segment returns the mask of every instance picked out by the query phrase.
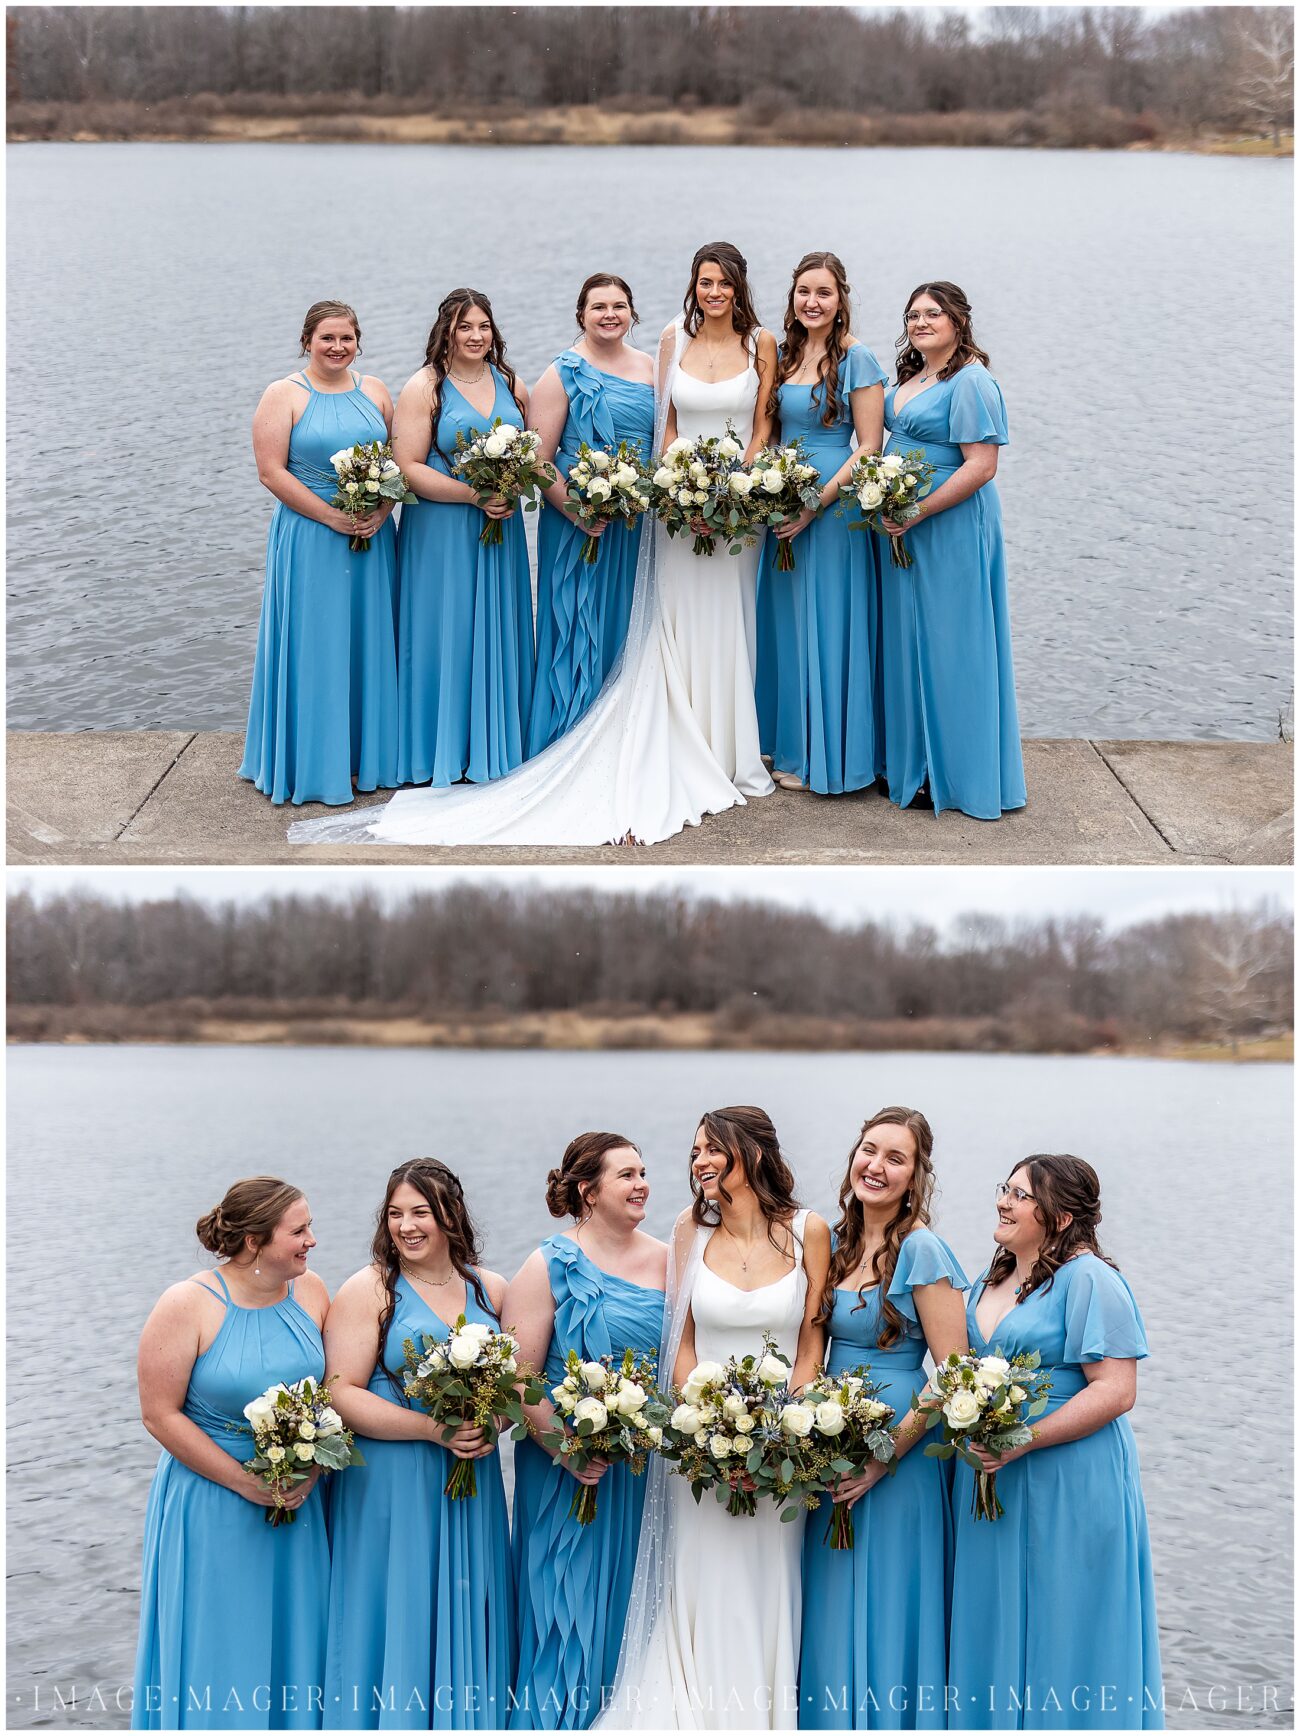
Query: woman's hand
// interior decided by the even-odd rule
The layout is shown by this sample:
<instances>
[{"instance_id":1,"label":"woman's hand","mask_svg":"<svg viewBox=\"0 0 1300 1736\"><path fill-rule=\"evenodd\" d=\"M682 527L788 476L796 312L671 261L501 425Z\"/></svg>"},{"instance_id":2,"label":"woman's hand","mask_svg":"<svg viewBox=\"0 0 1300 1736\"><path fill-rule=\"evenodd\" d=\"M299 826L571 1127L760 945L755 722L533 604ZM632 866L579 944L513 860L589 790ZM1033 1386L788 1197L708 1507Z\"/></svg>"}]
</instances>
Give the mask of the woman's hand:
<instances>
[{"instance_id":1,"label":"woman's hand","mask_svg":"<svg viewBox=\"0 0 1300 1736\"><path fill-rule=\"evenodd\" d=\"M244 1483L236 1486L236 1492L255 1505L265 1508L281 1508L294 1511L301 1506L310 1494L321 1474L320 1466L314 1466L302 1483L295 1484L278 1498L275 1490L255 1473L246 1473Z\"/></svg>"},{"instance_id":2,"label":"woman's hand","mask_svg":"<svg viewBox=\"0 0 1300 1736\"><path fill-rule=\"evenodd\" d=\"M451 1433L447 1433L450 1424L432 1424L434 1440L460 1459L475 1459L488 1455L496 1445L494 1434L490 1430L462 1421Z\"/></svg>"},{"instance_id":3,"label":"woman's hand","mask_svg":"<svg viewBox=\"0 0 1300 1736\"><path fill-rule=\"evenodd\" d=\"M585 1469L579 1470L571 1457L566 1454L561 1454L558 1459L562 1467L584 1487L595 1487L609 1468L609 1462L599 1457L591 1458Z\"/></svg>"},{"instance_id":4,"label":"woman's hand","mask_svg":"<svg viewBox=\"0 0 1300 1736\"><path fill-rule=\"evenodd\" d=\"M882 517L879 522L888 535L892 537L900 537L913 529L930 515L923 506L916 516L903 523L898 523L886 517Z\"/></svg>"},{"instance_id":5,"label":"woman's hand","mask_svg":"<svg viewBox=\"0 0 1300 1736\"><path fill-rule=\"evenodd\" d=\"M851 1509L886 1473L885 1463L874 1461L860 1473L853 1476L841 1476L837 1481L832 1492L832 1499L835 1504L845 1504Z\"/></svg>"},{"instance_id":6,"label":"woman's hand","mask_svg":"<svg viewBox=\"0 0 1300 1736\"><path fill-rule=\"evenodd\" d=\"M392 502L385 502L382 509L377 508L354 518L342 509L331 509L326 525L340 534L349 536L370 537L376 534L392 511Z\"/></svg>"},{"instance_id":7,"label":"woman's hand","mask_svg":"<svg viewBox=\"0 0 1300 1736\"><path fill-rule=\"evenodd\" d=\"M489 519L500 520L507 520L514 515L516 503L499 495L495 495L481 503L481 508Z\"/></svg>"},{"instance_id":8,"label":"woman's hand","mask_svg":"<svg viewBox=\"0 0 1300 1736\"><path fill-rule=\"evenodd\" d=\"M608 525L611 521L600 517L589 524L571 510L566 509L564 514L577 529L594 538L599 539L604 533Z\"/></svg>"},{"instance_id":9,"label":"woman's hand","mask_svg":"<svg viewBox=\"0 0 1300 1736\"><path fill-rule=\"evenodd\" d=\"M972 1450L986 1472L993 1474L1022 1457L1033 1449L1034 1442L1007 1451L1000 1455L996 1455L978 1446L973 1446Z\"/></svg>"},{"instance_id":10,"label":"woman's hand","mask_svg":"<svg viewBox=\"0 0 1300 1736\"><path fill-rule=\"evenodd\" d=\"M802 532L813 520L817 516L818 508L805 508L798 518L785 522L775 530L775 536L779 541L791 540Z\"/></svg>"}]
</instances>

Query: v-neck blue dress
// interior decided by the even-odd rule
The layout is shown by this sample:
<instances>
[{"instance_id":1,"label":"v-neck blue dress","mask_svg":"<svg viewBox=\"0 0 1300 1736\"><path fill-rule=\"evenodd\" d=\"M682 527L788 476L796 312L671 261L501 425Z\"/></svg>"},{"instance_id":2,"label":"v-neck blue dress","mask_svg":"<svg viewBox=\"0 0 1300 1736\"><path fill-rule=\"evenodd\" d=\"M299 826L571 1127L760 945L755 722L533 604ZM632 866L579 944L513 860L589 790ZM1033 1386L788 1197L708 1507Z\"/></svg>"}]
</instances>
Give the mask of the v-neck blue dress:
<instances>
[{"instance_id":1,"label":"v-neck blue dress","mask_svg":"<svg viewBox=\"0 0 1300 1736\"><path fill-rule=\"evenodd\" d=\"M905 808L927 782L936 812L956 808L976 818L994 819L1025 804L1026 797L1014 680L1000 497L992 480L962 502L925 519L904 534L914 565L898 568L882 546L881 666L889 798ZM896 407L897 387L885 394L886 454L921 450L936 469L930 493L941 487L963 463L962 444L1006 445L1008 437L1002 390L978 361Z\"/></svg>"},{"instance_id":2,"label":"v-neck blue dress","mask_svg":"<svg viewBox=\"0 0 1300 1736\"><path fill-rule=\"evenodd\" d=\"M996 1488L1006 1514L993 1522L973 1518L974 1472L957 1461L953 1488L954 1560L950 1630L949 1681L954 1698L950 1729L1163 1729L1161 1672L1150 1545L1134 1435L1126 1415L1079 1439L1030 1451L997 1473ZM1105 1358L1142 1359L1148 1354L1143 1324L1130 1288L1120 1272L1088 1252L1060 1266L1049 1289L1035 1291L1004 1318L986 1342L975 1316L982 1280L967 1306L972 1351L1010 1356L1037 1350L1053 1384L1047 1415L1086 1387L1085 1365Z\"/></svg>"},{"instance_id":3,"label":"v-neck blue dress","mask_svg":"<svg viewBox=\"0 0 1300 1736\"><path fill-rule=\"evenodd\" d=\"M475 1461L477 1496L451 1502L442 1492L457 1459L433 1441L357 1439L366 1462L341 1477L330 1507L331 1564L324 1728L332 1729L503 1729L515 1659L514 1593L510 1570L508 1520L499 1451ZM420 1345L422 1333L445 1341L450 1330L401 1275L383 1360L368 1388L382 1399L399 1404L404 1339ZM467 1285L466 1319L499 1329ZM398 1375L397 1389L388 1378L385 1367Z\"/></svg>"},{"instance_id":4,"label":"v-neck blue dress","mask_svg":"<svg viewBox=\"0 0 1300 1736\"><path fill-rule=\"evenodd\" d=\"M146 1513L139 1635L134 1682L132 1729L320 1729L330 1559L319 1482L288 1525L272 1527L265 1509L189 1468L163 1449L151 1485ZM183 1413L231 1457L246 1463L256 1451L243 1408L271 1386L326 1375L320 1327L293 1295L293 1283L280 1303L252 1309L234 1303L220 1268L213 1271L218 1288L197 1278L226 1308L215 1340L194 1361Z\"/></svg>"},{"instance_id":5,"label":"v-neck blue dress","mask_svg":"<svg viewBox=\"0 0 1300 1736\"><path fill-rule=\"evenodd\" d=\"M568 1512L579 1484L536 1445L526 1441L515 1449L514 1557L518 1581L520 1649L510 1729L586 1729L602 1709L601 1695L612 1688L630 1593L645 1495L645 1481L623 1465L612 1465L598 1483L596 1519L584 1528ZM544 1371L548 1388L562 1380L570 1348L590 1360L632 1349L639 1355L658 1354L663 1324L664 1294L597 1268L569 1236L556 1234L543 1243L555 1306L555 1323Z\"/></svg>"},{"instance_id":6,"label":"v-neck blue dress","mask_svg":"<svg viewBox=\"0 0 1300 1736\"><path fill-rule=\"evenodd\" d=\"M524 760L535 660L531 582L521 506L502 526L503 542L484 547L478 540L487 520L476 504L421 500L402 508L399 544L401 581L398 620L398 779L404 784L452 785L462 780L485 782L503 775ZM488 415L473 408L449 376L441 382L441 412L435 441L426 459L429 467L450 475L459 431L468 439L487 431L496 418L522 428L523 418L504 378L493 368L496 398Z\"/></svg>"}]
</instances>

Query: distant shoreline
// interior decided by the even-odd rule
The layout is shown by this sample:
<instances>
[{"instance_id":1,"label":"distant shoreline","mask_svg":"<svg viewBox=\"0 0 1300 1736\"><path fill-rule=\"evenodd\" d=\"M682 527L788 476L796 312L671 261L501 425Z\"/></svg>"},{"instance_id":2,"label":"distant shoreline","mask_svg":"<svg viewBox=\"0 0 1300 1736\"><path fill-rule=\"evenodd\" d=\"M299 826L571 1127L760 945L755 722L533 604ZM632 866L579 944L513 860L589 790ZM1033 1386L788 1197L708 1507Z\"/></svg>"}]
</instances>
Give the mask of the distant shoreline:
<instances>
[{"instance_id":1,"label":"distant shoreline","mask_svg":"<svg viewBox=\"0 0 1300 1736\"><path fill-rule=\"evenodd\" d=\"M1047 107L1021 111L896 114L744 107L620 109L591 105L526 109L519 105L465 105L439 112L393 111L394 105L331 107L329 101L199 96L158 102L10 103L7 113L7 142L221 142L466 144L488 146L584 145L763 146L773 147L1083 149L1291 158L1294 135L1284 134L1276 148L1270 139L1234 133L1190 133L1109 109Z\"/></svg>"}]
</instances>

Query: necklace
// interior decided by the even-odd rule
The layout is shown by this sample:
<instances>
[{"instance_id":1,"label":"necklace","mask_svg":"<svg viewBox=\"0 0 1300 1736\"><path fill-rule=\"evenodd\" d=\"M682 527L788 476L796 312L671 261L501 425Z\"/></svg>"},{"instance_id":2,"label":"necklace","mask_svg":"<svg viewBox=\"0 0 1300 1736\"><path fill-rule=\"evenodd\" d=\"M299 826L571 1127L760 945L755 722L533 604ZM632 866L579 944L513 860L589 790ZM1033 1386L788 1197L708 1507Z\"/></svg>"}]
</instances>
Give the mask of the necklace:
<instances>
[{"instance_id":1,"label":"necklace","mask_svg":"<svg viewBox=\"0 0 1300 1736\"><path fill-rule=\"evenodd\" d=\"M485 375L487 364L483 363L480 367L478 374L474 378L456 375L454 371L449 368L449 374L452 380L462 384L476 385L481 382Z\"/></svg>"},{"instance_id":2,"label":"necklace","mask_svg":"<svg viewBox=\"0 0 1300 1736\"><path fill-rule=\"evenodd\" d=\"M711 351L701 337L697 337L696 342L700 347L707 366L710 379L714 377L719 360L725 351L730 347L729 342L725 342Z\"/></svg>"},{"instance_id":3,"label":"necklace","mask_svg":"<svg viewBox=\"0 0 1300 1736\"><path fill-rule=\"evenodd\" d=\"M758 1237L748 1244L748 1252L741 1260L741 1269L743 1274L747 1274L748 1266L748 1260L758 1243ZM721 1227L725 1230L729 1237L736 1245L739 1250L745 1246L724 1223Z\"/></svg>"},{"instance_id":4,"label":"necklace","mask_svg":"<svg viewBox=\"0 0 1300 1736\"><path fill-rule=\"evenodd\" d=\"M457 1275L456 1268L452 1268L447 1277L441 1280L434 1280L417 1273L399 1259L399 1266L402 1273L412 1281L425 1284L431 1287L445 1287Z\"/></svg>"}]
</instances>

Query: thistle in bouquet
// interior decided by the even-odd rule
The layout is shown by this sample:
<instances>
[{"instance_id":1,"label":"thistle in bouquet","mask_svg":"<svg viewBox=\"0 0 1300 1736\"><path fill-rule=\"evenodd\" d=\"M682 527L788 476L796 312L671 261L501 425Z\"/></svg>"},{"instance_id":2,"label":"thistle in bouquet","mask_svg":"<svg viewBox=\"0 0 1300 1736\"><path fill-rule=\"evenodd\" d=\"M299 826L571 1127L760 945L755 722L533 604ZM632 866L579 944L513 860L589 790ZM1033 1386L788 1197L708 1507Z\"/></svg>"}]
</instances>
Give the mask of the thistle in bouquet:
<instances>
[{"instance_id":1,"label":"thistle in bouquet","mask_svg":"<svg viewBox=\"0 0 1300 1736\"><path fill-rule=\"evenodd\" d=\"M851 522L851 528L870 528L887 537L892 564L906 568L914 564L901 536L892 536L883 528L886 522L896 525L906 525L915 521L920 515L919 501L930 489L936 467L926 460L924 451L918 449L904 453L864 455L855 462L848 481L841 487L840 494L846 508L861 508L866 516Z\"/></svg>"},{"instance_id":2,"label":"thistle in bouquet","mask_svg":"<svg viewBox=\"0 0 1300 1736\"><path fill-rule=\"evenodd\" d=\"M781 1441L779 1419L782 1402L788 1394L790 1366L766 1334L761 1354L729 1359L725 1364L710 1361L700 1362L673 1396L674 1406L659 1450L689 1482L697 1504L709 1489L732 1516L754 1516L761 1487L757 1474Z\"/></svg>"},{"instance_id":3,"label":"thistle in bouquet","mask_svg":"<svg viewBox=\"0 0 1300 1736\"><path fill-rule=\"evenodd\" d=\"M457 430L452 468L454 475L475 490L480 508L499 497L511 503L523 500L526 511L536 511L541 491L558 480L554 468L540 457L541 438L535 431L522 429L497 417L485 433L471 428L468 439L463 430ZM500 545L504 539L501 519L488 518L478 540L483 546Z\"/></svg>"},{"instance_id":4,"label":"thistle in bouquet","mask_svg":"<svg viewBox=\"0 0 1300 1736\"><path fill-rule=\"evenodd\" d=\"M566 494L572 514L584 526L621 520L629 528L639 515L649 510L651 503L651 478L642 462L638 442L621 441L616 449L593 448L582 442L566 479ZM599 536L588 534L582 542L581 557L585 564L595 564L599 557Z\"/></svg>"},{"instance_id":5,"label":"thistle in bouquet","mask_svg":"<svg viewBox=\"0 0 1300 1736\"><path fill-rule=\"evenodd\" d=\"M1010 1361L995 1352L982 1357L954 1352L937 1368L930 1384L935 1397L927 1406L927 1428L941 1425L944 1440L926 1445L926 1455L942 1459L959 1456L976 1472L972 1508L975 1519L995 1520L1005 1513L995 1489L995 1474L986 1471L974 1449L978 1448L997 1457L1033 1441L1031 1421L1045 1410L1050 1392L1050 1376L1038 1372L1040 1360L1037 1352L1021 1354Z\"/></svg>"},{"instance_id":6,"label":"thistle in bouquet","mask_svg":"<svg viewBox=\"0 0 1300 1736\"><path fill-rule=\"evenodd\" d=\"M512 1439L522 1440L527 1432L522 1404L540 1402L545 1392L539 1380L517 1362L517 1340L508 1332L469 1322L462 1312L445 1341L423 1333L419 1347L410 1339L404 1340L404 1388L408 1397L443 1427L445 1441L462 1425L476 1426L495 1436L504 1422L512 1425ZM473 1459L457 1459L443 1491L452 1500L476 1497L477 1483Z\"/></svg>"},{"instance_id":7,"label":"thistle in bouquet","mask_svg":"<svg viewBox=\"0 0 1300 1736\"><path fill-rule=\"evenodd\" d=\"M746 503L754 483L740 461L744 450L730 421L723 436L679 437L666 448L652 477L652 507L670 536L693 534L695 555L714 555L716 537L724 537L732 555L758 540L749 525Z\"/></svg>"},{"instance_id":8,"label":"thistle in bouquet","mask_svg":"<svg viewBox=\"0 0 1300 1736\"><path fill-rule=\"evenodd\" d=\"M394 458L390 442L371 441L343 449L331 456L330 463L335 472L338 486L330 504L345 511L355 523L372 512L384 501L409 504L417 500ZM369 549L371 539L354 531L348 545L353 552L363 552Z\"/></svg>"},{"instance_id":9,"label":"thistle in bouquet","mask_svg":"<svg viewBox=\"0 0 1300 1736\"><path fill-rule=\"evenodd\" d=\"M669 1416L668 1405L655 1388L656 1356L638 1356L629 1347L621 1358L611 1356L585 1362L574 1349L568 1352L565 1377L551 1391L551 1399L564 1425L543 1438L541 1444L581 1473L598 1457L609 1463L626 1463L634 1476L644 1474L650 1452L659 1447ZM580 1485L568 1510L581 1526L589 1525L596 1517L598 1486Z\"/></svg>"},{"instance_id":10,"label":"thistle in bouquet","mask_svg":"<svg viewBox=\"0 0 1300 1736\"><path fill-rule=\"evenodd\" d=\"M747 498L750 526L775 529L800 517L806 511L817 511L820 505L820 477L816 468L807 462L802 439L791 443L762 449L756 456L749 471L753 486ZM777 539L776 570L789 572L796 568L793 539Z\"/></svg>"},{"instance_id":11,"label":"thistle in bouquet","mask_svg":"<svg viewBox=\"0 0 1300 1736\"><path fill-rule=\"evenodd\" d=\"M873 1463L883 1464L891 1476L898 1467L892 1429L895 1409L880 1398L881 1384L872 1380L867 1366L836 1377L820 1372L782 1414L782 1428L787 1438L786 1463L780 1467L789 1491L810 1509L820 1505L820 1496L832 1490L837 1477L858 1475ZM855 1542L851 1508L844 1502L836 1502L824 1539L835 1550L851 1550ZM793 1517L799 1508L795 1507L782 1517Z\"/></svg>"},{"instance_id":12,"label":"thistle in bouquet","mask_svg":"<svg viewBox=\"0 0 1300 1736\"><path fill-rule=\"evenodd\" d=\"M280 1382L249 1402L243 1411L255 1444L255 1455L244 1468L272 1488L276 1504L266 1509L266 1519L273 1527L294 1523L297 1511L284 1505L284 1496L295 1486L307 1480L314 1470L329 1472L365 1464L352 1435L330 1403L330 1383L305 1378L288 1386Z\"/></svg>"}]
</instances>

